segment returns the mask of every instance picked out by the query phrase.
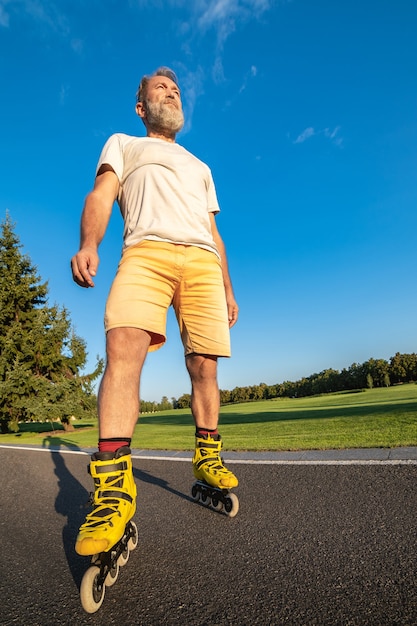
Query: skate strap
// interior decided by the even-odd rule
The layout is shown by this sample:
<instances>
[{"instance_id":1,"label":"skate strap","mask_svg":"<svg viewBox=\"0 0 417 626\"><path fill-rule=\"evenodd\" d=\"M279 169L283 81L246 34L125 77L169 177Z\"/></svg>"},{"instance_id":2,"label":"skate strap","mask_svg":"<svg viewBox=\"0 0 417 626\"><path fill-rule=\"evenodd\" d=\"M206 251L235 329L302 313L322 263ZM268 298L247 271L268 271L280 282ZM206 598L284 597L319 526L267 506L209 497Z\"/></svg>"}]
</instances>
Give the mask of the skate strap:
<instances>
[{"instance_id":1,"label":"skate strap","mask_svg":"<svg viewBox=\"0 0 417 626\"><path fill-rule=\"evenodd\" d=\"M93 471L97 474L104 473L108 473L124 471L128 470L128 463L125 461L121 461L113 464L106 463L102 465L96 465Z\"/></svg>"},{"instance_id":2,"label":"skate strap","mask_svg":"<svg viewBox=\"0 0 417 626\"><path fill-rule=\"evenodd\" d=\"M99 490L97 496L98 501L101 501L105 499L110 499L119 500L123 499L129 502L133 502L133 498L128 493L121 491L103 490Z\"/></svg>"},{"instance_id":3,"label":"skate strap","mask_svg":"<svg viewBox=\"0 0 417 626\"><path fill-rule=\"evenodd\" d=\"M197 441L197 444L199 448L206 448L219 450L219 446L218 442L214 443L209 443L205 440L201 440L203 441Z\"/></svg>"},{"instance_id":4,"label":"skate strap","mask_svg":"<svg viewBox=\"0 0 417 626\"><path fill-rule=\"evenodd\" d=\"M197 462L198 463L194 466L198 469L202 466L208 463L212 463L214 462L218 464L213 468L217 469L224 469L222 465L220 463L219 465L219 460L218 456L215 457L206 457Z\"/></svg>"}]
</instances>

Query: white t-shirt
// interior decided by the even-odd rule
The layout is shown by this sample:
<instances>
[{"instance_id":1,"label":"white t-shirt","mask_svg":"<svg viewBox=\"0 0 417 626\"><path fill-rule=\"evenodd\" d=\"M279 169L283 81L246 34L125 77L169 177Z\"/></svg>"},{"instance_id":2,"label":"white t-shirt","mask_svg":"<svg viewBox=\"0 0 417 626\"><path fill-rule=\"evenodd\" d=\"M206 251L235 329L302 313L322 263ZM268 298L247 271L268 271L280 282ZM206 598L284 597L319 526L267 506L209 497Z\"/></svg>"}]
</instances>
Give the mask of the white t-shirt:
<instances>
[{"instance_id":1,"label":"white t-shirt","mask_svg":"<svg viewBox=\"0 0 417 626\"><path fill-rule=\"evenodd\" d=\"M108 164L113 168L119 180L120 188L117 200L124 220L124 249L145 239L156 240L180 244L193 245L218 253L211 232L209 214L220 212L213 180L209 167L177 143L172 143L161 139L144 137L134 137L119 133L111 136L104 146L97 167L97 172L102 164Z\"/></svg>"}]
</instances>

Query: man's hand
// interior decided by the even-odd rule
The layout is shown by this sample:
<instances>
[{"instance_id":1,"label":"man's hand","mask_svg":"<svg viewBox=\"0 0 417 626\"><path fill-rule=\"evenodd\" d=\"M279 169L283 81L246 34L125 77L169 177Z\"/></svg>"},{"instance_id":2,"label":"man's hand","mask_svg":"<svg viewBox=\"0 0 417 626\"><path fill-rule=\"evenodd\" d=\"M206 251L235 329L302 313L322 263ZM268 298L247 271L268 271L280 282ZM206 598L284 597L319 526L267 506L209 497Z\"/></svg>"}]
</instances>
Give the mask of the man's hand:
<instances>
[{"instance_id":1,"label":"man's hand","mask_svg":"<svg viewBox=\"0 0 417 626\"><path fill-rule=\"evenodd\" d=\"M237 322L238 316L239 308L235 299L234 298L233 294L226 296L226 298L228 313L229 328L231 328Z\"/></svg>"},{"instance_id":2,"label":"man's hand","mask_svg":"<svg viewBox=\"0 0 417 626\"><path fill-rule=\"evenodd\" d=\"M96 275L99 262L99 257L96 249L88 247L86 247L79 250L79 251L71 260L71 265L73 280L80 286L86 288L95 286L92 278Z\"/></svg>"}]
</instances>

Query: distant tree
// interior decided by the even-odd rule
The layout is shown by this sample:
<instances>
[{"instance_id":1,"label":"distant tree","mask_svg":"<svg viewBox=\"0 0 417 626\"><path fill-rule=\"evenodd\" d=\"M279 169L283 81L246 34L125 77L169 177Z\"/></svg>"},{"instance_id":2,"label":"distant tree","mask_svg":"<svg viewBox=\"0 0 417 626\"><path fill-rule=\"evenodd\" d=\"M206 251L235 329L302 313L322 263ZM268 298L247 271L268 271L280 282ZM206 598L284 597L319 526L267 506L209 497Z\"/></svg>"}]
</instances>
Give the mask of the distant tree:
<instances>
[{"instance_id":1,"label":"distant tree","mask_svg":"<svg viewBox=\"0 0 417 626\"><path fill-rule=\"evenodd\" d=\"M247 389L247 393L248 399L253 400L258 400L263 399L264 395L264 388L259 385L254 385L248 388Z\"/></svg>"},{"instance_id":2,"label":"distant tree","mask_svg":"<svg viewBox=\"0 0 417 626\"><path fill-rule=\"evenodd\" d=\"M283 385L281 384L274 384L276 385L271 385L267 386L266 391L265 399L270 399L279 397L283 395Z\"/></svg>"},{"instance_id":3,"label":"distant tree","mask_svg":"<svg viewBox=\"0 0 417 626\"><path fill-rule=\"evenodd\" d=\"M169 410L173 408L173 406L166 396L163 396L160 403L158 407L158 410L164 411L165 410Z\"/></svg>"},{"instance_id":4,"label":"distant tree","mask_svg":"<svg viewBox=\"0 0 417 626\"><path fill-rule=\"evenodd\" d=\"M375 359L371 358L366 362L363 365L366 370L372 377L375 387L380 387L385 386L386 376L388 374L389 366L388 362L383 359Z\"/></svg>"},{"instance_id":5,"label":"distant tree","mask_svg":"<svg viewBox=\"0 0 417 626\"><path fill-rule=\"evenodd\" d=\"M403 382L407 379L407 371L405 367L404 358L398 351L390 360L390 368L391 378L394 383Z\"/></svg>"},{"instance_id":6,"label":"distant tree","mask_svg":"<svg viewBox=\"0 0 417 626\"><path fill-rule=\"evenodd\" d=\"M329 393L338 391L342 388L341 385L340 375L339 371L330 368L323 371L320 376L321 380L321 393Z\"/></svg>"},{"instance_id":7,"label":"distant tree","mask_svg":"<svg viewBox=\"0 0 417 626\"><path fill-rule=\"evenodd\" d=\"M389 369L391 381L394 383L417 381L417 354L413 353L409 354L401 354L397 352L390 360Z\"/></svg>"},{"instance_id":8,"label":"distant tree","mask_svg":"<svg viewBox=\"0 0 417 626\"><path fill-rule=\"evenodd\" d=\"M262 397L263 399L267 399L269 397L268 392L268 385L266 385L266 383L261 382L259 385L262 391Z\"/></svg>"},{"instance_id":9,"label":"distant tree","mask_svg":"<svg viewBox=\"0 0 417 626\"><path fill-rule=\"evenodd\" d=\"M361 389L367 387L366 373L363 365L361 364L353 363L344 373L344 378L345 384L344 389L348 390L351 389Z\"/></svg>"},{"instance_id":10,"label":"distant tree","mask_svg":"<svg viewBox=\"0 0 417 626\"><path fill-rule=\"evenodd\" d=\"M46 282L42 282L29 258L21 252L21 245L8 214L0 226L0 239L0 432L17 431L19 420L60 420L68 425L72 416L79 418L90 416L95 413L95 397L93 383L103 370L103 362L98 358L95 370L89 374L81 373L86 364L87 354L85 342L73 331L68 313L65 308L50 307L47 302L48 288Z\"/></svg>"},{"instance_id":11,"label":"distant tree","mask_svg":"<svg viewBox=\"0 0 417 626\"><path fill-rule=\"evenodd\" d=\"M231 401L235 403L238 402L243 402L247 400L248 398L247 388L241 387L235 387L231 392Z\"/></svg>"},{"instance_id":12,"label":"distant tree","mask_svg":"<svg viewBox=\"0 0 417 626\"><path fill-rule=\"evenodd\" d=\"M177 401L177 407L178 409L189 408L191 407L191 395L189 394L184 394L178 398Z\"/></svg>"},{"instance_id":13,"label":"distant tree","mask_svg":"<svg viewBox=\"0 0 417 626\"><path fill-rule=\"evenodd\" d=\"M230 390L225 390L221 389L220 392L220 402L222 405L225 404L229 403L231 400L231 394Z\"/></svg>"},{"instance_id":14,"label":"distant tree","mask_svg":"<svg viewBox=\"0 0 417 626\"><path fill-rule=\"evenodd\" d=\"M297 396L297 389L298 391L297 383L290 381L284 381L281 386L281 395L284 397L293 397Z\"/></svg>"},{"instance_id":15,"label":"distant tree","mask_svg":"<svg viewBox=\"0 0 417 626\"><path fill-rule=\"evenodd\" d=\"M156 411L157 409L157 403L154 401L149 401L141 400L140 403L140 411L142 414L147 413L152 413Z\"/></svg>"}]
</instances>

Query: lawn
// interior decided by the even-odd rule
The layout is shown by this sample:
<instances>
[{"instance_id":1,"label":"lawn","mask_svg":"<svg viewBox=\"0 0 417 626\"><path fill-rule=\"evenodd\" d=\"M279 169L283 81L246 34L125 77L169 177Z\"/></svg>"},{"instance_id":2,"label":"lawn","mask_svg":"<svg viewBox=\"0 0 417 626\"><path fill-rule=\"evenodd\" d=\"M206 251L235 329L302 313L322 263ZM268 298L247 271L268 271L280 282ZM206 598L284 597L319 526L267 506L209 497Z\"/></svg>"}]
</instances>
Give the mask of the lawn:
<instances>
[{"instance_id":1,"label":"lawn","mask_svg":"<svg viewBox=\"0 0 417 626\"><path fill-rule=\"evenodd\" d=\"M227 450L294 450L417 446L417 385L412 383L393 387L349 393L329 394L314 397L276 399L229 405L221 408L220 429ZM194 430L190 410L172 410L142 415L135 430L132 447L142 449L192 450ZM21 424L19 433L0 435L0 444L53 445L62 445L72 448L96 448L98 434L97 421L75 423L75 431L71 433L64 432L60 424L42 423Z\"/></svg>"}]
</instances>

